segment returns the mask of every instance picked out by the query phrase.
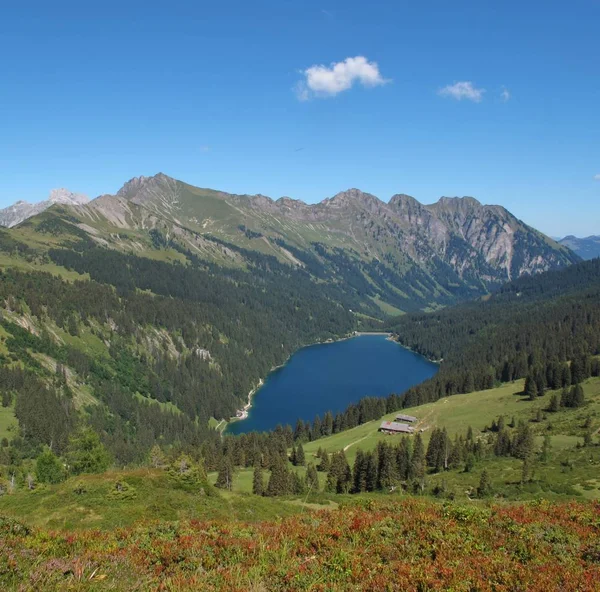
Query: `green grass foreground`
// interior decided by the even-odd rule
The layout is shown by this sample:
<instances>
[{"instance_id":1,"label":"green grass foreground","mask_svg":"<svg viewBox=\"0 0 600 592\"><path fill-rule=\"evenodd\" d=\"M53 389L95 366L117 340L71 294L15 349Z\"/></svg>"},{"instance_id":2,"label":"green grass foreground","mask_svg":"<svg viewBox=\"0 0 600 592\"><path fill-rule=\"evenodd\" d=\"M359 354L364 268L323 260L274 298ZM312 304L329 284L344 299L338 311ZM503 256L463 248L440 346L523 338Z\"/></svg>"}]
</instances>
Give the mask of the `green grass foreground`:
<instances>
[{"instance_id":1,"label":"green grass foreground","mask_svg":"<svg viewBox=\"0 0 600 592\"><path fill-rule=\"evenodd\" d=\"M334 591L349 590L458 591L596 591L600 577L600 504L591 502L554 504L547 502L511 505L481 505L445 504L409 498L399 502L376 502L364 500L331 511L307 512L280 520L255 523L234 520L161 522L108 531L54 532L29 528L11 519L0 519L0 584L3 590L35 591L40 590L145 590Z\"/></svg>"}]
</instances>

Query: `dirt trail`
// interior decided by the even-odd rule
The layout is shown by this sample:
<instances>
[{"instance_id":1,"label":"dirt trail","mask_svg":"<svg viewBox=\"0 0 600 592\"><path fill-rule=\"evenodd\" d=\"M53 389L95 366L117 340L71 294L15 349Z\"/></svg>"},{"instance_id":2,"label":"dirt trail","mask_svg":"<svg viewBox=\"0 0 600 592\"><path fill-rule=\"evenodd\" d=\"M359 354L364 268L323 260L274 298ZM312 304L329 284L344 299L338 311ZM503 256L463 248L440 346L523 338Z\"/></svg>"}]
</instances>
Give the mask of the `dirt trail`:
<instances>
[{"instance_id":1,"label":"dirt trail","mask_svg":"<svg viewBox=\"0 0 600 592\"><path fill-rule=\"evenodd\" d=\"M367 438L372 434L367 434L367 435L347 445L343 448L343 451L346 452L349 448Z\"/></svg>"}]
</instances>

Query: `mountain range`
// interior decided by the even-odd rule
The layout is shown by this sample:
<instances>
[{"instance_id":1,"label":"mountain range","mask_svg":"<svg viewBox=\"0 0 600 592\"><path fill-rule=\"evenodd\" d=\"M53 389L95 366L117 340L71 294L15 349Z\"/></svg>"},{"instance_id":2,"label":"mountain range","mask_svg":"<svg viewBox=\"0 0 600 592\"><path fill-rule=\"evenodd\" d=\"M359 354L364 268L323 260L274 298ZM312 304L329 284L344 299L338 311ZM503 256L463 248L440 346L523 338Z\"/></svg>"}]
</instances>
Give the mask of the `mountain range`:
<instances>
[{"instance_id":1,"label":"mountain range","mask_svg":"<svg viewBox=\"0 0 600 592\"><path fill-rule=\"evenodd\" d=\"M600 236L591 236L584 238L580 238L570 235L558 241L563 245L568 247L580 257L585 260L589 260L595 258L600 257Z\"/></svg>"},{"instance_id":2,"label":"mountain range","mask_svg":"<svg viewBox=\"0 0 600 592\"><path fill-rule=\"evenodd\" d=\"M75 193L63 188L51 190L48 199L34 204L29 203L25 201L19 201L12 205L0 210L0 225L9 228L17 225L25 220L42 212L54 205L61 204L76 206L82 205L88 202L89 198L82 194Z\"/></svg>"},{"instance_id":3,"label":"mountain range","mask_svg":"<svg viewBox=\"0 0 600 592\"><path fill-rule=\"evenodd\" d=\"M436 203L426 206L406 194L396 194L387 203L358 189L350 189L312 205L287 197L274 200L263 195L239 195L195 187L160 173L152 177L138 177L130 180L114 195L103 195L87 203L81 197L65 191L59 200L53 192L53 207L44 211L44 220L62 220L66 240L69 232L82 233L97 245L138 254L156 256L153 252L161 248L165 257L179 258L184 251L220 265L249 268L248 252L256 252L308 272L313 278L339 285L357 296L359 310L367 314L392 314L446 305L483 294L510 279L568 265L578 259L571 251L522 222L501 206L483 205L472 197L453 198L443 197ZM42 219L30 218L16 233L25 232L29 241L44 243L27 229L37 228ZM17 216L12 216L10 225L16 224Z\"/></svg>"}]
</instances>

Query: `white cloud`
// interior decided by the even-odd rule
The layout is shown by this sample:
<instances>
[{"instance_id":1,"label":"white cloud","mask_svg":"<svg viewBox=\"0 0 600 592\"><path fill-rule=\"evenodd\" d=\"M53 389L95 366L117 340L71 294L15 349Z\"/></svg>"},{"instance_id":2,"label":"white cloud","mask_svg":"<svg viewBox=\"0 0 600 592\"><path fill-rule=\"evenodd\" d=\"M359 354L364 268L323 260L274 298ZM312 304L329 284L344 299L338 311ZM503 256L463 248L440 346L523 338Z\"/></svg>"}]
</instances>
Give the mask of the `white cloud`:
<instances>
[{"instance_id":1,"label":"white cloud","mask_svg":"<svg viewBox=\"0 0 600 592\"><path fill-rule=\"evenodd\" d=\"M481 102L483 95L486 91L475 87L471 81L461 81L440 89L438 92L439 96L451 98L459 101L464 99L476 102Z\"/></svg>"},{"instance_id":2,"label":"white cloud","mask_svg":"<svg viewBox=\"0 0 600 592\"><path fill-rule=\"evenodd\" d=\"M597 174L594 176L594 180L599 181L600 181L600 174Z\"/></svg>"},{"instance_id":3,"label":"white cloud","mask_svg":"<svg viewBox=\"0 0 600 592\"><path fill-rule=\"evenodd\" d=\"M366 87L372 87L382 85L390 81L381 76L377 63L368 61L364 56L348 57L341 62L333 63L328 67L323 65L314 65L301 72L305 79L298 82L294 89L299 100L304 101L314 97L323 97L334 96L350 88L357 82Z\"/></svg>"},{"instance_id":4,"label":"white cloud","mask_svg":"<svg viewBox=\"0 0 600 592\"><path fill-rule=\"evenodd\" d=\"M502 93L501 91L500 97L503 102L508 102L511 98L511 93L505 88L503 88Z\"/></svg>"}]
</instances>

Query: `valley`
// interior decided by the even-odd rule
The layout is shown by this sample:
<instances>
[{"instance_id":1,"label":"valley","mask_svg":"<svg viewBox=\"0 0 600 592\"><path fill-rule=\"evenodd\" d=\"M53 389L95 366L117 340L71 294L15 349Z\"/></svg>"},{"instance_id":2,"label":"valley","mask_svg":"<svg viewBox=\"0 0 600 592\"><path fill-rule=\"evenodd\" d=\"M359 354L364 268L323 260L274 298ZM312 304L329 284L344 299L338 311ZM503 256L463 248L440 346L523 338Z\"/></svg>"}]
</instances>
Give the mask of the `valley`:
<instances>
[{"instance_id":1,"label":"valley","mask_svg":"<svg viewBox=\"0 0 600 592\"><path fill-rule=\"evenodd\" d=\"M83 589L97 589L106 578L114 589L126 589L129 578L144 577L144 586L158 576L134 559L137 531L154 544L175 522L199 535L194 528L246 530L259 537L274 524L298 525L308 516L341 524L347 515L380 516L384 523L403 507L409 524L417 513L505 511L520 513L529 499L560 505L577 499L579 513L600 497L595 472L599 465L600 369L600 267L597 260L582 262L570 251L527 226L499 206L484 206L472 198L445 198L427 207L402 194L387 202L353 189L314 205L199 189L162 175L132 179L118 193L83 204L54 204L0 234L0 513L1 543L16 551L35 548L42 572L19 558L0 577L8 588L31 572L46 588L74 582L86 568L56 568L57 548L39 549L36 541L60 532L76 537L89 572ZM111 551L93 554L90 535L112 550L114 528L123 533L125 571L112 565ZM411 435L384 435L378 428L401 412L418 417ZM156 565L172 574L175 589L197 586L162 554ZM340 546L315 554L329 566ZM177 533L169 553L188 553ZM249 403L246 420L226 422ZM336 577L325 567L312 583ZM69 542L65 561L80 565ZM214 585L228 585L206 566ZM264 581L291 589L270 573ZM575 577L587 578L595 567L587 565ZM232 565L221 557L220 574Z\"/></svg>"}]
</instances>

